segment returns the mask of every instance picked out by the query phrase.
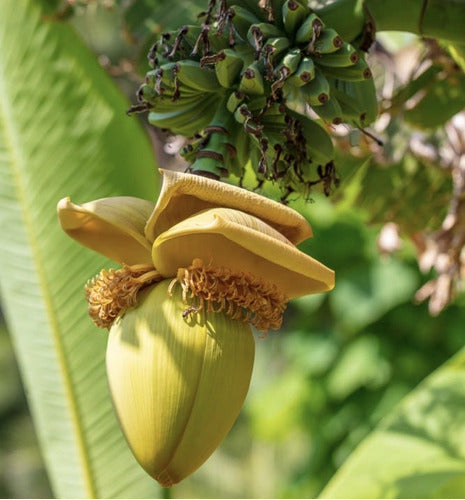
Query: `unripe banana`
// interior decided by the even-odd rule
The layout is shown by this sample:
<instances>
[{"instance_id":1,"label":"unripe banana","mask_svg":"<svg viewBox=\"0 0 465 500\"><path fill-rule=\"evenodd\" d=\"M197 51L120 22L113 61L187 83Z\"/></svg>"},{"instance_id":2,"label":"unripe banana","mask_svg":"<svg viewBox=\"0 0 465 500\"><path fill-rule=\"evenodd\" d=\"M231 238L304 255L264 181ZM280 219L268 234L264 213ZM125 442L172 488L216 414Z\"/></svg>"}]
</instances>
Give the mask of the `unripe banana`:
<instances>
[{"instance_id":1,"label":"unripe banana","mask_svg":"<svg viewBox=\"0 0 465 500\"><path fill-rule=\"evenodd\" d=\"M330 87L327 79L323 73L315 67L315 77L307 84L299 89L301 91L303 98L309 105L313 106L317 106L321 105L325 103L329 100L330 94Z\"/></svg>"},{"instance_id":2,"label":"unripe banana","mask_svg":"<svg viewBox=\"0 0 465 500\"><path fill-rule=\"evenodd\" d=\"M287 34L293 36L296 30L310 13L309 9L301 4L295 0L286 0L282 7L282 17L285 30Z\"/></svg>"},{"instance_id":3,"label":"unripe banana","mask_svg":"<svg viewBox=\"0 0 465 500\"><path fill-rule=\"evenodd\" d=\"M153 87L154 91L164 99L171 99L172 102L177 102L181 98L199 98L199 91L190 87L185 85L181 85L177 77L177 73L179 69L179 64L174 62L166 63L156 70L153 70L148 73L146 77L146 81L149 86Z\"/></svg>"},{"instance_id":4,"label":"unripe banana","mask_svg":"<svg viewBox=\"0 0 465 500\"><path fill-rule=\"evenodd\" d=\"M342 39L339 35L334 29L330 28L324 28L316 39L314 43L310 42L309 46L306 50L310 53L321 54L329 54L338 51L342 47L344 43Z\"/></svg>"},{"instance_id":5,"label":"unripe banana","mask_svg":"<svg viewBox=\"0 0 465 500\"><path fill-rule=\"evenodd\" d=\"M253 116L251 112L246 104L242 104L238 107L237 107L234 113L234 117L237 123L242 124L243 124L249 119Z\"/></svg>"},{"instance_id":6,"label":"unripe banana","mask_svg":"<svg viewBox=\"0 0 465 500\"><path fill-rule=\"evenodd\" d=\"M237 7L247 10L258 19L258 22L267 21L265 11L259 6L259 2L255 0L225 0L226 7L235 9ZM277 1L283 1L279 0Z\"/></svg>"},{"instance_id":7,"label":"unripe banana","mask_svg":"<svg viewBox=\"0 0 465 500\"><path fill-rule=\"evenodd\" d=\"M376 120L378 112L378 107L376 89L372 78L367 80L351 82L352 81L330 80L331 88L331 94L335 96L340 104L343 114L343 120L360 128L364 128Z\"/></svg>"},{"instance_id":8,"label":"unripe banana","mask_svg":"<svg viewBox=\"0 0 465 500\"><path fill-rule=\"evenodd\" d=\"M279 77L283 76L287 78L294 73L297 69L302 58L300 49L294 49L286 53L278 67L275 70L275 75Z\"/></svg>"},{"instance_id":9,"label":"unripe banana","mask_svg":"<svg viewBox=\"0 0 465 500\"><path fill-rule=\"evenodd\" d=\"M232 171L230 172L240 178L249 159L250 147L250 139L249 134L244 133L243 127L237 124L233 124L229 131L231 139L231 142L234 146L236 150L236 154L231 160Z\"/></svg>"},{"instance_id":10,"label":"unripe banana","mask_svg":"<svg viewBox=\"0 0 465 500\"><path fill-rule=\"evenodd\" d=\"M276 116L272 117L270 116L260 122L263 126L263 130L264 134L268 135L273 133L279 135L280 139L278 142L282 142L283 139L282 132L286 125L284 117L284 113L282 116Z\"/></svg>"},{"instance_id":11,"label":"unripe banana","mask_svg":"<svg viewBox=\"0 0 465 500\"><path fill-rule=\"evenodd\" d=\"M181 35L182 39L180 45L184 50L184 56L189 57L193 50L201 33L202 29L201 25L185 25L176 34L171 36L173 40ZM175 57L174 53L171 57ZM175 59L180 59L179 57Z\"/></svg>"},{"instance_id":12,"label":"unripe banana","mask_svg":"<svg viewBox=\"0 0 465 500\"><path fill-rule=\"evenodd\" d=\"M245 92L235 91L230 94L230 95L227 101L226 106L228 110L230 113L234 113L238 106L243 102L245 97Z\"/></svg>"},{"instance_id":13,"label":"unripe banana","mask_svg":"<svg viewBox=\"0 0 465 500\"><path fill-rule=\"evenodd\" d=\"M237 52L232 49L224 49L215 65L216 76L221 86L228 88L232 86L238 78L243 67L244 62Z\"/></svg>"},{"instance_id":14,"label":"unripe banana","mask_svg":"<svg viewBox=\"0 0 465 500\"><path fill-rule=\"evenodd\" d=\"M159 114L169 114L172 112L181 113L186 111L189 112L188 109L194 106L200 102L204 100L204 97L199 95L191 96L184 96L179 98L175 101L170 97L164 94L161 96L159 96L153 101L151 110Z\"/></svg>"},{"instance_id":15,"label":"unripe banana","mask_svg":"<svg viewBox=\"0 0 465 500\"><path fill-rule=\"evenodd\" d=\"M308 153L314 164L324 165L334 159L334 146L332 141L326 130L317 123L317 122L306 117L298 116L301 121L304 135L306 139L306 146Z\"/></svg>"},{"instance_id":16,"label":"unripe banana","mask_svg":"<svg viewBox=\"0 0 465 500\"><path fill-rule=\"evenodd\" d=\"M178 62L177 78L180 83L185 86L199 92L217 92L220 88L220 86L214 71L205 67L201 67L200 63L192 60L183 60Z\"/></svg>"},{"instance_id":17,"label":"unripe banana","mask_svg":"<svg viewBox=\"0 0 465 500\"><path fill-rule=\"evenodd\" d=\"M174 133L183 135L187 137L191 137L197 132L202 130L209 125L216 111L215 105L218 100L214 97L210 97L206 99L201 99L188 107L170 112L164 112L150 111L148 119L151 124L160 128L171 130Z\"/></svg>"},{"instance_id":18,"label":"unripe banana","mask_svg":"<svg viewBox=\"0 0 465 500\"><path fill-rule=\"evenodd\" d=\"M340 49L333 53L323 55L315 60L316 63L322 66L329 67L342 67L353 66L361 59L356 49L350 44L345 43Z\"/></svg>"},{"instance_id":19,"label":"unripe banana","mask_svg":"<svg viewBox=\"0 0 465 500\"><path fill-rule=\"evenodd\" d=\"M295 42L298 44L308 43L312 41L312 39L316 38L317 36L325 26L323 22L316 14L312 13L304 20L299 28L296 33L295 38Z\"/></svg>"},{"instance_id":20,"label":"unripe banana","mask_svg":"<svg viewBox=\"0 0 465 500\"><path fill-rule=\"evenodd\" d=\"M232 22L236 31L243 40L247 40L247 35L251 25L259 24L261 20L247 8L244 8L244 6L238 5L234 5L230 7L230 10L233 15Z\"/></svg>"},{"instance_id":21,"label":"unripe banana","mask_svg":"<svg viewBox=\"0 0 465 500\"><path fill-rule=\"evenodd\" d=\"M341 123L344 115L341 106L335 96L332 94L328 101L320 105L313 107L313 110L324 120L330 123L337 125Z\"/></svg>"},{"instance_id":22,"label":"unripe banana","mask_svg":"<svg viewBox=\"0 0 465 500\"><path fill-rule=\"evenodd\" d=\"M174 72L177 70L177 63L167 63L157 69L149 71L146 76L146 83L151 86L155 90L157 94L161 95L166 91L171 95L175 93L176 89L175 76Z\"/></svg>"},{"instance_id":23,"label":"unripe banana","mask_svg":"<svg viewBox=\"0 0 465 500\"><path fill-rule=\"evenodd\" d=\"M328 26L332 26L341 36L345 40L352 41L362 34L364 29L364 25L366 21L365 12L365 4L363 0L345 0L341 2L329 2L319 3L315 8L316 13L321 17Z\"/></svg>"},{"instance_id":24,"label":"unripe banana","mask_svg":"<svg viewBox=\"0 0 465 500\"><path fill-rule=\"evenodd\" d=\"M264 82L263 77L260 71L258 62L254 61L253 63L248 66L242 74L239 86L239 90L247 94L254 95L264 95Z\"/></svg>"},{"instance_id":25,"label":"unripe banana","mask_svg":"<svg viewBox=\"0 0 465 500\"><path fill-rule=\"evenodd\" d=\"M314 64L313 59L307 57L303 57L297 69L293 75L289 79L289 83L297 87L300 87L310 82L315 76L315 68Z\"/></svg>"},{"instance_id":26,"label":"unripe banana","mask_svg":"<svg viewBox=\"0 0 465 500\"><path fill-rule=\"evenodd\" d=\"M159 95L152 86L146 83L141 85L138 91L137 95L139 99L140 100L144 100L149 102L153 102Z\"/></svg>"},{"instance_id":27,"label":"unripe banana","mask_svg":"<svg viewBox=\"0 0 465 500\"><path fill-rule=\"evenodd\" d=\"M268 0L264 9L266 13L267 17L267 21L272 23L276 25L280 29L284 29L284 26L282 16L282 10L283 0Z\"/></svg>"},{"instance_id":28,"label":"unripe banana","mask_svg":"<svg viewBox=\"0 0 465 500\"><path fill-rule=\"evenodd\" d=\"M165 487L175 484L196 470L213 452L229 431L238 415L248 390L254 359L254 339L248 324L228 318L225 314L194 310L186 317L180 288L174 288L172 296L168 295L169 280L165 280L141 293L138 306L116 320L110 330L106 356L107 373L111 395L124 434L137 460L147 472Z\"/></svg>"},{"instance_id":29,"label":"unripe banana","mask_svg":"<svg viewBox=\"0 0 465 500\"><path fill-rule=\"evenodd\" d=\"M275 26L271 24L267 23L258 23L250 26L247 35L247 39L252 47L256 47L256 40L257 36L264 41L270 38L282 37L283 35L281 31Z\"/></svg>"},{"instance_id":30,"label":"unripe banana","mask_svg":"<svg viewBox=\"0 0 465 500\"><path fill-rule=\"evenodd\" d=\"M257 111L260 112L265 108L267 107L267 97L263 95L262 96L254 97L250 100L247 105L249 110L253 112L255 116Z\"/></svg>"},{"instance_id":31,"label":"unripe banana","mask_svg":"<svg viewBox=\"0 0 465 500\"><path fill-rule=\"evenodd\" d=\"M284 115L285 107L283 104L275 103L277 102L272 102L272 103L268 105L266 112L263 115L262 120L266 120L271 117L274 121L276 116L284 119Z\"/></svg>"},{"instance_id":32,"label":"unripe banana","mask_svg":"<svg viewBox=\"0 0 465 500\"><path fill-rule=\"evenodd\" d=\"M360 81L367 80L372 78L372 74L370 69L368 65L364 59L360 58L356 64L350 66L342 67L336 67L324 66L324 73L329 77L336 78L341 80L350 81Z\"/></svg>"},{"instance_id":33,"label":"unripe banana","mask_svg":"<svg viewBox=\"0 0 465 500\"><path fill-rule=\"evenodd\" d=\"M271 53L273 59L275 59L283 52L289 48L290 44L288 37L278 37L276 38L271 38L267 40L263 47L262 52L265 54L269 52Z\"/></svg>"}]
</instances>

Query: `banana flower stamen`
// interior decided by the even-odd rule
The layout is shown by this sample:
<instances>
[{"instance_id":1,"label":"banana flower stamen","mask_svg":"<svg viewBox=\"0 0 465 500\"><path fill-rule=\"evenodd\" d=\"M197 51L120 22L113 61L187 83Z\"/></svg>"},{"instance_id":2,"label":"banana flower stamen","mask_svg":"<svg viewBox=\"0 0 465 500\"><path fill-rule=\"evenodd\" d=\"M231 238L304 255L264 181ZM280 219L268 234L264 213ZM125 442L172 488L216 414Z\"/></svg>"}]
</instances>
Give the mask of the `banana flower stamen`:
<instances>
[{"instance_id":1,"label":"banana flower stamen","mask_svg":"<svg viewBox=\"0 0 465 500\"><path fill-rule=\"evenodd\" d=\"M288 300L275 284L255 277L246 272L234 272L224 267L205 266L200 259L194 259L192 265L185 268L178 269L177 277L173 279L168 290L170 294L177 283L181 284L183 301L188 304L192 299L197 300L193 307L195 312L206 307L207 312L224 313L234 319L251 323L257 330L265 332L269 329L279 329L282 322L282 316L287 304Z\"/></svg>"},{"instance_id":2,"label":"banana flower stamen","mask_svg":"<svg viewBox=\"0 0 465 500\"><path fill-rule=\"evenodd\" d=\"M160 281L164 278L152 266L142 265L136 265L130 266L126 265L122 268L117 270L112 269L108 270L103 269L98 275L88 281L85 287L85 296L88 303L88 311L91 318L96 325L101 328L110 328L117 316L125 312L128 308L133 307L137 304L137 297L139 290Z\"/></svg>"}]
</instances>

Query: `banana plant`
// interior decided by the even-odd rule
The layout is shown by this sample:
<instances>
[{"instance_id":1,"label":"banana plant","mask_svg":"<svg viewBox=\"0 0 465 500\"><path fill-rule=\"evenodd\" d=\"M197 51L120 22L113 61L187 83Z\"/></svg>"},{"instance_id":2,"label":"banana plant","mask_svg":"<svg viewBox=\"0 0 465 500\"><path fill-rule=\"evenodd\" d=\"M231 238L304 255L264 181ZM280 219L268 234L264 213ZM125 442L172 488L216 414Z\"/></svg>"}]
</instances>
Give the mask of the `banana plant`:
<instances>
[{"instance_id":1,"label":"banana plant","mask_svg":"<svg viewBox=\"0 0 465 500\"><path fill-rule=\"evenodd\" d=\"M319 185L327 196L339 182L330 127L342 124L363 131L378 118L378 101L374 78L366 54L379 30L402 30L446 40L460 64L465 8L464 2L394 2L341 0L315 8L296 0L210 2L196 24L185 25L161 35L149 49L147 74L129 114L148 112L148 123L191 139L181 153L189 164L188 173L164 173L160 196L155 163L148 139L134 117L126 118L128 103L57 9L57 1L5 0L0 21L0 41L10 48L0 60L0 197L3 238L0 244L2 298L55 496L104 497L154 497L162 492L150 476L167 488L193 473L213 453L236 420L248 390L254 357L254 342L249 323L260 332L279 328L289 299L328 291L334 286L334 271L296 247L313 234L308 222L295 210L240 187L251 173L260 185L275 184L284 203L292 192L305 195ZM347 466L323 494L338 497L345 489L359 460L369 461L373 452L384 462L375 436ZM452 481L435 481L432 490L447 493L461 485L461 462L450 464ZM61 231L56 215L57 201L60 226L72 238L123 267L106 270L111 264L82 251ZM88 322L81 293L85 280L96 275L84 288L90 316L98 327L109 328L108 340ZM389 488L381 492L388 496L411 490ZM398 470L379 481L398 481ZM461 104L460 92L452 96ZM353 488L355 496L366 492Z\"/></svg>"}]
</instances>

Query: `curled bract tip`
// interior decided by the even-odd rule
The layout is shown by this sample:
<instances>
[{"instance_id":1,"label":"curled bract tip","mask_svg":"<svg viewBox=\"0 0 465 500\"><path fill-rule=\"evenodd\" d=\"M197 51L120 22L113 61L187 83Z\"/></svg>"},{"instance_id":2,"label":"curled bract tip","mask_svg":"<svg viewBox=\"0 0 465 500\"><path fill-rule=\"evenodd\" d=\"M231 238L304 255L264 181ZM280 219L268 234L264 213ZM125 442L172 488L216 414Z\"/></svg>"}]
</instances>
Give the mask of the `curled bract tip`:
<instances>
[{"instance_id":1,"label":"curled bract tip","mask_svg":"<svg viewBox=\"0 0 465 500\"><path fill-rule=\"evenodd\" d=\"M214 208L205 210L185 219L159 235L153 244L152 251L153 262L163 276L176 276L178 268L187 268L196 257L211 267L230 269L234 273L246 273L260 280L272 283L289 299L303 295L327 291L334 287L334 272L319 262L299 250L279 232L258 218L234 209L224 208Z\"/></svg>"},{"instance_id":2,"label":"curled bract tip","mask_svg":"<svg viewBox=\"0 0 465 500\"><path fill-rule=\"evenodd\" d=\"M148 218L154 207L152 202L132 197L120 197L104 198L80 205L72 203L69 197L61 199L57 206L58 217L63 230L70 236L83 245L106 256L113 260L122 264L151 264L150 250L151 246L144 236L144 227Z\"/></svg>"},{"instance_id":3,"label":"curled bract tip","mask_svg":"<svg viewBox=\"0 0 465 500\"><path fill-rule=\"evenodd\" d=\"M291 243L296 244L312 236L311 227L304 217L294 210L263 196L238 187L201 176L160 169L163 176L163 183L160 196L153 212L147 222L145 229L145 234L148 240L152 242L163 232L188 217L205 209L225 207L235 209L256 217L275 229L288 239Z\"/></svg>"}]
</instances>

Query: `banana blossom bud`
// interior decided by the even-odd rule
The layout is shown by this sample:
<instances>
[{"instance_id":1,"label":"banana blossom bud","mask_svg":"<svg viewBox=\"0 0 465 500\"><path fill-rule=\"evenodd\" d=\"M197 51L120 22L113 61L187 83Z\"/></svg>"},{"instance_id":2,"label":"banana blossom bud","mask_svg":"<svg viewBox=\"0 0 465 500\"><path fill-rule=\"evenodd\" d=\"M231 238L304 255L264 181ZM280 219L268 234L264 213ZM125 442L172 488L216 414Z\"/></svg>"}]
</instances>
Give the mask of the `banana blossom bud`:
<instances>
[{"instance_id":1,"label":"banana blossom bud","mask_svg":"<svg viewBox=\"0 0 465 500\"><path fill-rule=\"evenodd\" d=\"M254 341L249 323L259 330L278 329L288 300L302 295L330 290L334 285L334 273L322 264L298 250L296 244L312 235L310 225L295 211L261 196L233 186L190 174L162 171L164 182L157 204L131 197L107 198L76 206L67 197L58 203L59 220L65 232L82 244L120 263L122 268L102 272L85 286L90 316L99 327L109 328L106 362L110 391L122 430L136 458L145 470L164 486L175 484L196 470L214 451L236 420L248 390L254 361Z\"/></svg>"}]
</instances>

